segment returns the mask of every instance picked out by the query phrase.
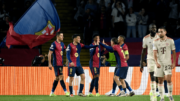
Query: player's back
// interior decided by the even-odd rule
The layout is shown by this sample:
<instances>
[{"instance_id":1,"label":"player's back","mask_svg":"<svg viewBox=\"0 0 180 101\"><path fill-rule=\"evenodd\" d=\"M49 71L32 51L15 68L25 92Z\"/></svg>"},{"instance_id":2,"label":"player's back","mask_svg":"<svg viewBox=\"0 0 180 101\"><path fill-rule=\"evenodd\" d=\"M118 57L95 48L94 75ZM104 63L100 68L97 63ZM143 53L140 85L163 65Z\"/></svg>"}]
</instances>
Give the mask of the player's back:
<instances>
[{"instance_id":1,"label":"player's back","mask_svg":"<svg viewBox=\"0 0 180 101\"><path fill-rule=\"evenodd\" d=\"M153 50L157 50L158 57L158 61L159 63L171 65L172 64L171 59L171 51L174 50L175 50L174 40L168 37L164 40L159 39L161 38L154 40L154 45Z\"/></svg>"},{"instance_id":2,"label":"player's back","mask_svg":"<svg viewBox=\"0 0 180 101\"><path fill-rule=\"evenodd\" d=\"M153 41L159 38L158 34L157 33L155 37L151 37L149 33L148 35L146 35L143 39L143 48L147 48L147 59L154 59L153 54Z\"/></svg>"},{"instance_id":3,"label":"player's back","mask_svg":"<svg viewBox=\"0 0 180 101\"><path fill-rule=\"evenodd\" d=\"M118 66L119 67L128 67L126 59L124 53L123 48L122 50L121 46L117 45L114 45L113 48L116 59Z\"/></svg>"}]
</instances>

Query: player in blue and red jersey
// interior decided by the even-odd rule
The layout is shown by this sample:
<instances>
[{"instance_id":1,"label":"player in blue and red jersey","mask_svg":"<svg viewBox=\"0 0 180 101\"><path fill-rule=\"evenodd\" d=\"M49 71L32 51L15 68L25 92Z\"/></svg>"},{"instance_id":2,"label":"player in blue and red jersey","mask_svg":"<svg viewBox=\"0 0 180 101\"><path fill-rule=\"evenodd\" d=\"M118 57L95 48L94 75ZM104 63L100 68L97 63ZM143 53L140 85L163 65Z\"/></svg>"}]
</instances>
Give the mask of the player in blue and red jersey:
<instances>
[{"instance_id":1,"label":"player in blue and red jersey","mask_svg":"<svg viewBox=\"0 0 180 101\"><path fill-rule=\"evenodd\" d=\"M94 48L91 48L90 51L90 58L91 56L89 63L90 69L93 76L93 78L90 85L90 90L88 96L90 97L94 96L92 93L92 92L95 86L96 94L96 96L100 96L100 94L98 92L98 86L99 76L101 63L100 58L101 54L105 51L102 50L102 52L99 44L98 47ZM98 44L100 40L100 36L98 34L94 34L93 37L92 37L94 41L93 42L90 46L97 45L97 42Z\"/></svg>"},{"instance_id":2,"label":"player in blue and red jersey","mask_svg":"<svg viewBox=\"0 0 180 101\"><path fill-rule=\"evenodd\" d=\"M118 38L118 42L119 44L122 48L124 52L126 60L130 59L129 58L128 46L124 43L125 39L126 38L122 35L119 35ZM130 95L131 96L135 95L134 91L132 89L126 81L127 80L124 80L126 84L126 87L130 92L129 96ZM117 85L115 81L114 80L113 85L112 93L107 96L115 96L115 92ZM118 68L116 66L114 73L115 74ZM126 89L124 89L124 90L126 94Z\"/></svg>"},{"instance_id":3,"label":"player in blue and red jersey","mask_svg":"<svg viewBox=\"0 0 180 101\"><path fill-rule=\"evenodd\" d=\"M93 48L97 47L97 45L91 46L87 46L81 43L80 44L81 37L80 39L80 35L76 34L74 35L73 36L73 43L70 43L68 46L66 50L67 52L67 58L69 63L68 64L68 76L70 77L69 82L70 97L73 97L73 92L72 81L73 83L75 72L76 74L76 75L81 77L80 85L79 94L77 95L81 96L85 97L86 96L82 93L83 87L84 89L84 84L85 78L84 71L81 65L80 60L80 53L82 48Z\"/></svg>"},{"instance_id":4,"label":"player in blue and red jersey","mask_svg":"<svg viewBox=\"0 0 180 101\"><path fill-rule=\"evenodd\" d=\"M60 83L62 87L63 88L66 95L69 95L69 92L67 92L65 84L63 78L64 80L63 73L63 53L66 48L66 47L63 42L62 43L64 36L63 38L63 33L61 32L57 32L56 35L56 39L57 37L56 41L53 42L50 47L48 55L49 69L52 70L52 65L54 68L55 74L56 77L54 81L52 90L50 94L50 96L57 96L54 93L55 90L59 80L60 80ZM51 62L51 56L53 53L53 66Z\"/></svg>"},{"instance_id":5,"label":"player in blue and red jersey","mask_svg":"<svg viewBox=\"0 0 180 101\"><path fill-rule=\"evenodd\" d=\"M111 41L111 46L109 46L105 45L104 40L102 41L104 42L99 44L101 45L109 51L112 52L114 52L114 54L116 58L117 65L117 69L114 77L114 80L119 87L120 91L121 91L119 95L117 96L126 96L126 94L124 90L125 88L126 90L126 85L124 79L126 78L128 70L128 66L124 53L123 48L122 50L121 46L119 46L117 39L118 38L112 38Z\"/></svg>"}]
</instances>

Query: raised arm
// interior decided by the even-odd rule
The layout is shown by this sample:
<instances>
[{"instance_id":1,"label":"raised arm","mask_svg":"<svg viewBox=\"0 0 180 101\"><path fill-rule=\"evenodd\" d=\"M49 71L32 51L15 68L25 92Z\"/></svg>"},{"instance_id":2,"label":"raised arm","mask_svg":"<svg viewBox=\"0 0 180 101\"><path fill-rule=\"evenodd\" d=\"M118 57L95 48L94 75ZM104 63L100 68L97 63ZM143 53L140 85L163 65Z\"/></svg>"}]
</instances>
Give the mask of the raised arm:
<instances>
[{"instance_id":1,"label":"raised arm","mask_svg":"<svg viewBox=\"0 0 180 101\"><path fill-rule=\"evenodd\" d=\"M70 58L71 48L69 44L66 50L66 56L70 64L72 62Z\"/></svg>"},{"instance_id":2,"label":"raised arm","mask_svg":"<svg viewBox=\"0 0 180 101\"><path fill-rule=\"evenodd\" d=\"M114 52L113 48L110 46L108 46L104 44L100 43L100 45L101 45L105 48L110 52Z\"/></svg>"}]
</instances>

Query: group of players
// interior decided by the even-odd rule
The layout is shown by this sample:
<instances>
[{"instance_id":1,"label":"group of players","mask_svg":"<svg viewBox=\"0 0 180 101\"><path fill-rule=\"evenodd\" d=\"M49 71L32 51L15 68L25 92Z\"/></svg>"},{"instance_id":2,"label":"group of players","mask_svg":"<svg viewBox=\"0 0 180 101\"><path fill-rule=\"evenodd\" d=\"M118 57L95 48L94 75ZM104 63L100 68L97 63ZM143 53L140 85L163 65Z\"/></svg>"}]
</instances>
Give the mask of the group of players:
<instances>
[{"instance_id":1,"label":"group of players","mask_svg":"<svg viewBox=\"0 0 180 101\"><path fill-rule=\"evenodd\" d=\"M79 42L81 41L80 35L77 34L73 35L73 42L66 47L63 42L63 33L61 32L56 33L57 40L52 43L50 47L48 57L49 65L49 69L54 68L56 78L55 78L50 96L56 96L54 93L59 80L61 85L64 90L65 94L73 98L73 85L72 85L74 78L75 74L81 77L79 93L78 95L85 97L86 95L83 94L82 91L84 87L85 78L84 71L81 65L80 60L80 53L82 48L89 49L90 53L90 57L89 66L93 76L90 86L89 94L87 96L92 97L93 96L92 92L95 87L96 93L96 96L101 96L98 92L98 86L99 76L101 64L100 57L102 53L103 55L104 50L100 48L100 46L104 47L108 52L114 52L116 59L117 64L116 68L114 72L114 76L113 80L114 80L112 93L107 96L115 96L115 91L117 84L121 92L116 96L127 96L126 87L130 92L130 96L135 95L128 83L125 81L127 74L128 70L128 66L127 61L129 58L128 48L126 44L124 44L125 37L120 35L118 38L111 38L111 46L108 46L104 41L100 43L100 37L98 34L94 34L92 37L94 41L91 45L87 46ZM144 60L146 48L148 49L147 61L147 65L151 78L151 93L150 97L151 101L157 101L156 92L156 78L158 78L158 88L161 99L161 101L164 101L164 88L163 84L164 78L167 80L168 84L169 97L170 101L174 101L172 96L172 92L173 86L171 82L172 69L175 67L175 59L176 57L174 41L166 36L167 31L163 27L158 29L158 33L156 35L156 25L149 25L150 34L144 37L143 42L143 49L141 59L141 72L143 71L143 67L142 62ZM68 60L68 66L69 86L70 94L66 89L63 76L63 52L66 51L66 56ZM171 58L171 49L173 53L173 63L172 65ZM53 65L51 62L51 56L53 53Z\"/></svg>"}]
</instances>

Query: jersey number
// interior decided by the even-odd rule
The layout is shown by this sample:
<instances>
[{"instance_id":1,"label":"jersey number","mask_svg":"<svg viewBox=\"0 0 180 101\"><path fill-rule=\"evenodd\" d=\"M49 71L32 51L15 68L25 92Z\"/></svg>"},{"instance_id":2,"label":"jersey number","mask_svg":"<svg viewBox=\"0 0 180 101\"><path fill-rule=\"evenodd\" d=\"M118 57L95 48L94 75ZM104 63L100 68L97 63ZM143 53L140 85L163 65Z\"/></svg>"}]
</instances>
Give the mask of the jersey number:
<instances>
[{"instance_id":1,"label":"jersey number","mask_svg":"<svg viewBox=\"0 0 180 101\"><path fill-rule=\"evenodd\" d=\"M161 47L160 50L163 55L166 51L166 47Z\"/></svg>"},{"instance_id":2,"label":"jersey number","mask_svg":"<svg viewBox=\"0 0 180 101\"><path fill-rule=\"evenodd\" d=\"M123 50L121 50L122 53L124 57L124 59L126 59L125 55ZM126 62L127 61L125 61L125 62Z\"/></svg>"}]
</instances>

